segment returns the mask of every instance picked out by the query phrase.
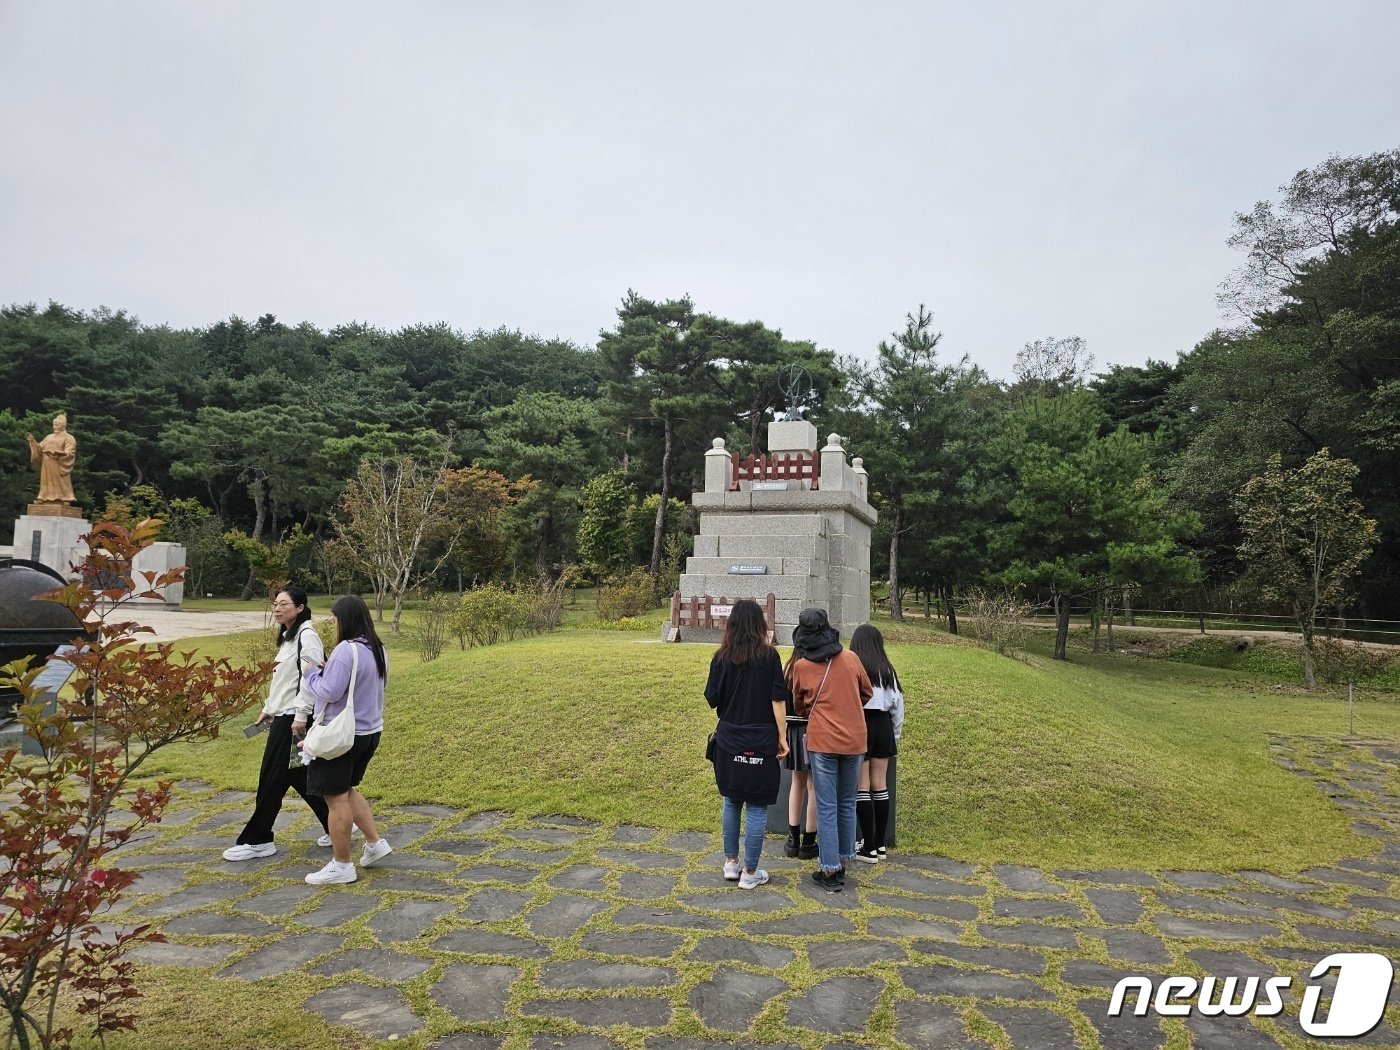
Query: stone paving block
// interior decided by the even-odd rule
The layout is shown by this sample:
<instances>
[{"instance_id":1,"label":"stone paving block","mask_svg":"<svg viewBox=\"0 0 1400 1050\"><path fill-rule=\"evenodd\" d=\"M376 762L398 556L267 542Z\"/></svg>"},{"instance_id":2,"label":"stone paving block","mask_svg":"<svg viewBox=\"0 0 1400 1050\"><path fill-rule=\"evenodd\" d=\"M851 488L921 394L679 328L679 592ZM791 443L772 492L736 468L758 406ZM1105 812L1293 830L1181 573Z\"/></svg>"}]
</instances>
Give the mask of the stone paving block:
<instances>
[{"instance_id":1,"label":"stone paving block","mask_svg":"<svg viewBox=\"0 0 1400 1050\"><path fill-rule=\"evenodd\" d=\"M408 873L413 872L441 873L455 871L459 863L439 857L432 857L409 851L396 849L393 853L376 864L374 870L378 872ZM380 885L380 878L376 875L376 885Z\"/></svg>"},{"instance_id":2,"label":"stone paving block","mask_svg":"<svg viewBox=\"0 0 1400 1050\"><path fill-rule=\"evenodd\" d=\"M1106 930L1096 934L1104 939L1110 959L1146 965L1164 965L1172 960L1171 952L1161 940L1136 930Z\"/></svg>"},{"instance_id":3,"label":"stone paving block","mask_svg":"<svg viewBox=\"0 0 1400 1050\"><path fill-rule=\"evenodd\" d=\"M710 915L703 915L671 909L655 908L635 905L622 907L613 917L613 924L617 926L655 926L684 929L708 930L710 931L726 929L729 925L729 920Z\"/></svg>"},{"instance_id":4,"label":"stone paving block","mask_svg":"<svg viewBox=\"0 0 1400 1050\"><path fill-rule=\"evenodd\" d=\"M455 902L414 900L398 900L387 909L372 916L367 924L380 941L393 943L415 940L421 937L426 930L440 919L453 913L457 906Z\"/></svg>"},{"instance_id":5,"label":"stone paving block","mask_svg":"<svg viewBox=\"0 0 1400 1050\"><path fill-rule=\"evenodd\" d=\"M380 834L393 845L396 849L416 843L433 830L432 823L402 822L390 820L381 821L379 828Z\"/></svg>"},{"instance_id":6,"label":"stone paving block","mask_svg":"<svg viewBox=\"0 0 1400 1050\"><path fill-rule=\"evenodd\" d=\"M955 942L959 940L962 932L961 927L948 923L886 915L876 915L870 917L867 923L867 929L872 936L897 938L916 937L940 941Z\"/></svg>"},{"instance_id":7,"label":"stone paving block","mask_svg":"<svg viewBox=\"0 0 1400 1050\"><path fill-rule=\"evenodd\" d=\"M377 947L355 948L334 956L311 968L310 973L322 976L333 976L357 969L366 974L387 982L400 983L411 979L427 971L433 964L432 960Z\"/></svg>"},{"instance_id":8,"label":"stone paving block","mask_svg":"<svg viewBox=\"0 0 1400 1050\"><path fill-rule=\"evenodd\" d=\"M636 867L647 869L664 869L679 870L685 868L687 864L686 858L680 854L617 848L605 848L597 851L598 856L617 865Z\"/></svg>"},{"instance_id":9,"label":"stone paving block","mask_svg":"<svg viewBox=\"0 0 1400 1050\"><path fill-rule=\"evenodd\" d=\"M978 869L977 865L934 855L911 854L906 855L891 851L889 863L908 866L958 880L968 879L975 875Z\"/></svg>"},{"instance_id":10,"label":"stone paving block","mask_svg":"<svg viewBox=\"0 0 1400 1050\"><path fill-rule=\"evenodd\" d=\"M522 885L534 880L540 874L537 869L527 867L490 864L479 864L467 868L457 873L456 878L463 882L476 884L480 883L501 882L516 885Z\"/></svg>"},{"instance_id":11,"label":"stone paving block","mask_svg":"<svg viewBox=\"0 0 1400 1050\"><path fill-rule=\"evenodd\" d=\"M1277 893L1246 891L1236 891L1232 896L1245 902L1273 909L1290 911L1318 918L1342 922L1352 916L1348 910L1320 903L1306 898Z\"/></svg>"},{"instance_id":12,"label":"stone paving block","mask_svg":"<svg viewBox=\"0 0 1400 1050\"><path fill-rule=\"evenodd\" d=\"M532 826L507 830L505 834L509 837L521 841L559 846L572 846L585 837L580 831L557 828Z\"/></svg>"},{"instance_id":13,"label":"stone paving block","mask_svg":"<svg viewBox=\"0 0 1400 1050\"><path fill-rule=\"evenodd\" d=\"M256 937L283 932L281 926L240 915L228 915L212 912L202 912L183 915L168 922L162 928L162 932L168 935L175 935Z\"/></svg>"},{"instance_id":14,"label":"stone paving block","mask_svg":"<svg viewBox=\"0 0 1400 1050\"><path fill-rule=\"evenodd\" d=\"M656 1028L670 1024L671 1006L667 999L654 996L642 997L620 996L591 999L555 1000L535 1000L524 1004L521 1009L525 1015L556 1017L563 1018L585 1026L601 1027L615 1025L625 1025L642 1028Z\"/></svg>"},{"instance_id":15,"label":"stone paving block","mask_svg":"<svg viewBox=\"0 0 1400 1050\"><path fill-rule=\"evenodd\" d=\"M127 956L134 961L148 965L161 965L193 968L216 965L223 962L233 954L241 950L242 946L237 944L190 945L167 942L146 942L133 947Z\"/></svg>"},{"instance_id":16,"label":"stone paving block","mask_svg":"<svg viewBox=\"0 0 1400 1050\"><path fill-rule=\"evenodd\" d=\"M545 963L538 978L541 987L550 990L602 989L614 990L667 987L676 981L676 971L669 967L628 963L613 963L581 959Z\"/></svg>"},{"instance_id":17,"label":"stone paving block","mask_svg":"<svg viewBox=\"0 0 1400 1050\"><path fill-rule=\"evenodd\" d=\"M1190 871L1172 871L1162 873L1162 879L1172 885L1183 889L1196 890L1225 890L1238 887L1239 881L1231 877L1212 872Z\"/></svg>"},{"instance_id":18,"label":"stone paving block","mask_svg":"<svg viewBox=\"0 0 1400 1050\"><path fill-rule=\"evenodd\" d=\"M736 1044L728 1040L661 1036L651 1036L644 1041L645 1050L716 1050L723 1047L731 1047ZM801 1050L795 1044L764 1044L766 1050ZM827 1044L824 1050L862 1050L858 1047L849 1047L845 1044Z\"/></svg>"},{"instance_id":19,"label":"stone paving block","mask_svg":"<svg viewBox=\"0 0 1400 1050\"><path fill-rule=\"evenodd\" d=\"M541 1033L532 1037L528 1046L530 1050L618 1050L619 1044L599 1036L587 1035L559 1035L548 1033Z\"/></svg>"},{"instance_id":20,"label":"stone paving block","mask_svg":"<svg viewBox=\"0 0 1400 1050\"><path fill-rule=\"evenodd\" d=\"M1017 893L1047 895L1064 894L1068 892L1066 887L1048 878L1044 873L1037 869L1020 865L1001 864L993 866L993 872L1006 888Z\"/></svg>"},{"instance_id":21,"label":"stone paving block","mask_svg":"<svg viewBox=\"0 0 1400 1050\"><path fill-rule=\"evenodd\" d=\"M1073 930L1030 923L1007 925L995 925L985 923L978 925L978 931L984 939L997 943L1052 948L1072 951L1077 949L1076 935Z\"/></svg>"},{"instance_id":22,"label":"stone paving block","mask_svg":"<svg viewBox=\"0 0 1400 1050\"><path fill-rule=\"evenodd\" d=\"M254 796L252 792L231 789L221 791L207 798L202 801L206 809L218 807L233 803L237 803L241 805L250 803L254 801Z\"/></svg>"},{"instance_id":23,"label":"stone paving block","mask_svg":"<svg viewBox=\"0 0 1400 1050\"><path fill-rule=\"evenodd\" d=\"M540 866L549 866L563 862L571 855L569 850L562 849L550 850L533 849L522 847L507 847L496 852L491 859Z\"/></svg>"},{"instance_id":24,"label":"stone paving block","mask_svg":"<svg viewBox=\"0 0 1400 1050\"><path fill-rule=\"evenodd\" d=\"M1054 995L1038 983L1026 977L1011 977L980 970L968 970L941 964L907 967L901 970L901 981L914 993L927 996L961 996L977 998L1001 998L1025 1001L1053 1000Z\"/></svg>"},{"instance_id":25,"label":"stone paving block","mask_svg":"<svg viewBox=\"0 0 1400 1050\"><path fill-rule=\"evenodd\" d=\"M984 1050L992 1045L980 1039L975 1039L967 1033L960 1008L945 1004L912 999L898 1001L895 1005L895 1037L903 1043L921 1050Z\"/></svg>"},{"instance_id":26,"label":"stone paving block","mask_svg":"<svg viewBox=\"0 0 1400 1050\"><path fill-rule=\"evenodd\" d=\"M766 914L791 909L793 905L791 899L780 893L760 888L754 891L740 891L735 886L724 891L715 893L690 893L678 898L680 903L700 911L726 913Z\"/></svg>"},{"instance_id":27,"label":"stone paving block","mask_svg":"<svg viewBox=\"0 0 1400 1050\"><path fill-rule=\"evenodd\" d=\"M1007 1032L1016 1050L1077 1050L1080 1046L1072 1025L1062 1016L1044 1008L987 1006L979 1008L987 1018L1000 1025Z\"/></svg>"},{"instance_id":28,"label":"stone paving block","mask_svg":"<svg viewBox=\"0 0 1400 1050\"><path fill-rule=\"evenodd\" d=\"M1400 915L1400 898L1389 896L1385 897L1365 895L1352 895L1347 899L1355 907L1382 911Z\"/></svg>"},{"instance_id":29,"label":"stone paving block","mask_svg":"<svg viewBox=\"0 0 1400 1050\"><path fill-rule=\"evenodd\" d=\"M333 951L341 947L346 939L342 936L322 933L308 933L289 936L265 946L219 972L218 976L249 980L254 980L289 972L302 966L317 956Z\"/></svg>"},{"instance_id":30,"label":"stone paving block","mask_svg":"<svg viewBox=\"0 0 1400 1050\"><path fill-rule=\"evenodd\" d=\"M378 898L372 895L341 890L332 890L320 899L316 908L309 913L293 917L292 921L309 926L329 928L339 926L372 910L380 903Z\"/></svg>"},{"instance_id":31,"label":"stone paving block","mask_svg":"<svg viewBox=\"0 0 1400 1050\"><path fill-rule=\"evenodd\" d=\"M601 826L601 822L592 818L563 814L546 814L534 818L537 824L554 825L584 829L589 829Z\"/></svg>"},{"instance_id":32,"label":"stone paving block","mask_svg":"<svg viewBox=\"0 0 1400 1050\"><path fill-rule=\"evenodd\" d=\"M435 838L418 844L418 849L458 856L476 856L491 850L495 844L484 840L465 838Z\"/></svg>"},{"instance_id":33,"label":"stone paving block","mask_svg":"<svg viewBox=\"0 0 1400 1050\"><path fill-rule=\"evenodd\" d=\"M659 833L659 829L633 825L622 825L613 829L611 836L613 841L627 843L643 843L653 841Z\"/></svg>"},{"instance_id":34,"label":"stone paving block","mask_svg":"<svg viewBox=\"0 0 1400 1050\"><path fill-rule=\"evenodd\" d=\"M161 866L179 866L187 868L207 864L212 866L215 862L215 858L186 853L158 852L154 853L131 853L121 857L121 867L133 870L146 871ZM221 868L224 862L219 857L217 862Z\"/></svg>"},{"instance_id":35,"label":"stone paving block","mask_svg":"<svg viewBox=\"0 0 1400 1050\"><path fill-rule=\"evenodd\" d=\"M913 946L916 951L952 959L964 964L1006 971L1018 974L1036 976L1045 974L1047 967L1047 958L1042 954L1033 950L1001 947L972 946L932 941L916 941Z\"/></svg>"},{"instance_id":36,"label":"stone paving block","mask_svg":"<svg viewBox=\"0 0 1400 1050\"><path fill-rule=\"evenodd\" d=\"M606 880L610 870L597 866L579 866L566 869L551 876L547 883L554 887L564 889L579 889L599 891L606 891L608 887Z\"/></svg>"},{"instance_id":37,"label":"stone paving block","mask_svg":"<svg viewBox=\"0 0 1400 1050\"><path fill-rule=\"evenodd\" d=\"M1166 936L1189 938L1201 938L1220 941L1237 941L1248 942L1279 935L1279 928L1269 924L1197 919L1165 915L1156 917L1155 923Z\"/></svg>"},{"instance_id":38,"label":"stone paving block","mask_svg":"<svg viewBox=\"0 0 1400 1050\"><path fill-rule=\"evenodd\" d=\"M600 954L649 958L669 958L685 942L685 937L679 934L648 930L624 931L598 930L586 934L580 941L580 947L584 950Z\"/></svg>"},{"instance_id":39,"label":"stone paving block","mask_svg":"<svg viewBox=\"0 0 1400 1050\"><path fill-rule=\"evenodd\" d=\"M664 845L673 849L692 853L710 849L716 843L716 838L712 833L688 831L673 834L664 841Z\"/></svg>"},{"instance_id":40,"label":"stone paving block","mask_svg":"<svg viewBox=\"0 0 1400 1050\"><path fill-rule=\"evenodd\" d=\"M745 1031L773 997L789 990L786 983L774 977L749 973L726 967L719 967L711 979L700 984L692 992L688 1000L691 1007L708 1027L719 1030Z\"/></svg>"},{"instance_id":41,"label":"stone paving block","mask_svg":"<svg viewBox=\"0 0 1400 1050\"><path fill-rule=\"evenodd\" d=\"M1066 901L1001 897L993 901L993 914L998 917L1007 918L1032 918L1037 919L1060 918L1083 921L1085 917L1081 908L1072 902Z\"/></svg>"},{"instance_id":42,"label":"stone paving block","mask_svg":"<svg viewBox=\"0 0 1400 1050\"><path fill-rule=\"evenodd\" d=\"M1191 894L1158 891L1157 897L1164 906L1177 910L1232 917L1261 918L1269 919L1275 917L1273 910L1255 905Z\"/></svg>"},{"instance_id":43,"label":"stone paving block","mask_svg":"<svg viewBox=\"0 0 1400 1050\"><path fill-rule=\"evenodd\" d=\"M521 972L517 967L499 964L474 964L454 963L446 967L441 977L428 991L434 1001L461 1020L471 1022L497 1021L504 1018L504 1007L509 998L511 986Z\"/></svg>"},{"instance_id":44,"label":"stone paving block","mask_svg":"<svg viewBox=\"0 0 1400 1050\"><path fill-rule=\"evenodd\" d=\"M872 885L882 889L896 889L938 897L980 897L988 894L986 887L968 883L958 882L914 872L902 871L890 868L878 871Z\"/></svg>"},{"instance_id":45,"label":"stone paving block","mask_svg":"<svg viewBox=\"0 0 1400 1050\"><path fill-rule=\"evenodd\" d=\"M426 804L412 804L395 806L392 812L414 815L436 820L454 817L460 812L456 807L433 803Z\"/></svg>"},{"instance_id":46,"label":"stone paving block","mask_svg":"<svg viewBox=\"0 0 1400 1050\"><path fill-rule=\"evenodd\" d=\"M474 834L478 832L488 832L495 827L499 827L511 819L511 815L501 809L486 809L486 811L475 813L451 830L465 834Z\"/></svg>"},{"instance_id":47,"label":"stone paving block","mask_svg":"<svg viewBox=\"0 0 1400 1050\"><path fill-rule=\"evenodd\" d=\"M518 958L545 958L552 954L552 949L548 944L528 938L481 929L452 930L433 942L431 946L435 951L448 951L472 954L497 955Z\"/></svg>"},{"instance_id":48,"label":"stone paving block","mask_svg":"<svg viewBox=\"0 0 1400 1050\"><path fill-rule=\"evenodd\" d=\"M791 949L774 944L735 937L706 937L699 941L687 956L690 961L701 962L735 962L768 969L780 969L790 964L797 954Z\"/></svg>"},{"instance_id":49,"label":"stone paving block","mask_svg":"<svg viewBox=\"0 0 1400 1050\"><path fill-rule=\"evenodd\" d=\"M1191 1034L1193 1050L1273 1050L1281 1045L1278 1041L1258 1028L1246 1017L1207 1017L1194 1010L1186 1020L1186 1025Z\"/></svg>"},{"instance_id":50,"label":"stone paving block","mask_svg":"<svg viewBox=\"0 0 1400 1050\"><path fill-rule=\"evenodd\" d=\"M240 811L228 811L212 815L194 826L199 830L206 831L229 827L236 825L240 827L247 823L248 815Z\"/></svg>"},{"instance_id":51,"label":"stone paving block","mask_svg":"<svg viewBox=\"0 0 1400 1050\"><path fill-rule=\"evenodd\" d=\"M366 881L372 880L372 889L377 892L389 891L414 893L442 897L459 897L463 891L461 887L439 879L425 877L405 871L383 871L382 862L373 869L373 876L361 876ZM397 855L391 854L390 859Z\"/></svg>"},{"instance_id":52,"label":"stone paving block","mask_svg":"<svg viewBox=\"0 0 1400 1050\"><path fill-rule=\"evenodd\" d=\"M1121 967L1106 965L1090 960L1077 959L1066 963L1061 973L1061 979L1067 984L1077 987L1099 988L1110 990L1124 977L1143 974L1137 970L1130 971Z\"/></svg>"},{"instance_id":53,"label":"stone paving block","mask_svg":"<svg viewBox=\"0 0 1400 1050\"><path fill-rule=\"evenodd\" d=\"M1298 934L1306 939L1330 945L1388 949L1392 950L1400 948L1400 938L1366 931L1344 930L1319 924L1296 923L1294 928Z\"/></svg>"},{"instance_id":54,"label":"stone paving block","mask_svg":"<svg viewBox=\"0 0 1400 1050\"><path fill-rule=\"evenodd\" d=\"M174 915L189 910L207 908L212 905L240 896L248 891L248 885L242 881L216 880L190 887L158 900L143 903L138 907L142 914L154 916Z\"/></svg>"},{"instance_id":55,"label":"stone paving block","mask_svg":"<svg viewBox=\"0 0 1400 1050\"><path fill-rule=\"evenodd\" d=\"M902 945L888 941L850 938L838 940L819 941L810 944L807 949L808 960L814 969L843 968L857 968L883 962L905 963L908 959L908 952Z\"/></svg>"},{"instance_id":56,"label":"stone paving block","mask_svg":"<svg viewBox=\"0 0 1400 1050\"><path fill-rule=\"evenodd\" d=\"M980 912L978 905L970 900L919 897L884 893L867 892L861 896L865 903L920 915L951 919L958 921L969 921L976 918Z\"/></svg>"},{"instance_id":57,"label":"stone paving block","mask_svg":"<svg viewBox=\"0 0 1400 1050\"><path fill-rule=\"evenodd\" d=\"M1104 889L1086 889L1085 893L1103 923L1110 925L1135 925L1146 911L1140 894L1132 891Z\"/></svg>"},{"instance_id":58,"label":"stone paving block","mask_svg":"<svg viewBox=\"0 0 1400 1050\"><path fill-rule=\"evenodd\" d=\"M663 875L635 872L622 872L617 877L619 892L626 899L655 899L669 896L675 892L678 879L672 875Z\"/></svg>"},{"instance_id":59,"label":"stone paving block","mask_svg":"<svg viewBox=\"0 0 1400 1050\"><path fill-rule=\"evenodd\" d=\"M795 876L794 887L800 897L814 903L820 908L826 910L851 911L860 907L859 883L849 876L841 890L834 893L812 882L810 870L805 870Z\"/></svg>"},{"instance_id":60,"label":"stone paving block","mask_svg":"<svg viewBox=\"0 0 1400 1050\"><path fill-rule=\"evenodd\" d=\"M166 867L141 871L133 885L125 892L129 895L135 897L170 893L180 888L188 877L188 872L182 868Z\"/></svg>"},{"instance_id":61,"label":"stone paving block","mask_svg":"<svg viewBox=\"0 0 1400 1050\"><path fill-rule=\"evenodd\" d=\"M526 923L534 934L545 937L569 937L594 916L611 907L606 901L574 895L562 894L547 903L532 909L525 918Z\"/></svg>"},{"instance_id":62,"label":"stone paving block","mask_svg":"<svg viewBox=\"0 0 1400 1050\"><path fill-rule=\"evenodd\" d=\"M1271 889L1292 893L1298 893L1317 892L1325 888L1313 882L1304 882L1275 875L1271 873L1255 871L1242 871L1238 873Z\"/></svg>"},{"instance_id":63,"label":"stone paving block","mask_svg":"<svg viewBox=\"0 0 1400 1050\"><path fill-rule=\"evenodd\" d=\"M464 921L470 922L491 921L501 921L514 917L522 912L535 898L531 893L521 891L486 888L478 891L469 898L461 914Z\"/></svg>"},{"instance_id":64,"label":"stone paving block","mask_svg":"<svg viewBox=\"0 0 1400 1050\"><path fill-rule=\"evenodd\" d=\"M1151 1012L1140 1017L1125 1009L1120 1017L1107 1016L1108 999L1081 999L1077 1005L1099 1034L1102 1050L1159 1050L1166 1045L1166 1037L1157 1018Z\"/></svg>"},{"instance_id":65,"label":"stone paving block","mask_svg":"<svg viewBox=\"0 0 1400 1050\"><path fill-rule=\"evenodd\" d=\"M792 1000L788 1005L786 1018L789 1025L830 1033L864 1032L884 987L884 982L878 978L843 976L831 978L816 985Z\"/></svg>"},{"instance_id":66,"label":"stone paving block","mask_svg":"<svg viewBox=\"0 0 1400 1050\"><path fill-rule=\"evenodd\" d=\"M278 887L236 904L238 910L276 918L290 916L293 911L313 898L317 891L303 882L297 884Z\"/></svg>"},{"instance_id":67,"label":"stone paving block","mask_svg":"<svg viewBox=\"0 0 1400 1050\"><path fill-rule=\"evenodd\" d=\"M1330 885L1352 886L1379 892L1388 891L1389 881L1382 877L1366 875L1340 869L1321 867L1315 867L1302 871L1302 875Z\"/></svg>"},{"instance_id":68,"label":"stone paving block","mask_svg":"<svg viewBox=\"0 0 1400 1050\"><path fill-rule=\"evenodd\" d=\"M1061 878L1077 882L1115 886L1133 886L1147 888L1156 888L1161 884L1155 877L1145 872L1119 869L1079 870L1057 870L1056 875Z\"/></svg>"}]
</instances>

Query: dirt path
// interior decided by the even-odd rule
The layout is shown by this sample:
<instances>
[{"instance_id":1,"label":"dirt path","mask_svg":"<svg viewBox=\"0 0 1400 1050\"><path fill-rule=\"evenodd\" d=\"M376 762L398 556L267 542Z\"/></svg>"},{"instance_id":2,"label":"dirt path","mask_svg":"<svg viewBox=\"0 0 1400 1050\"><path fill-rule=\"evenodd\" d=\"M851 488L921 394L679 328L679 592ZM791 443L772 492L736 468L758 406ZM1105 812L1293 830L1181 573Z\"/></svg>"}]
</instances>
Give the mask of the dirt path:
<instances>
[{"instance_id":1,"label":"dirt path","mask_svg":"<svg viewBox=\"0 0 1400 1050\"><path fill-rule=\"evenodd\" d=\"M266 612L260 611L191 612L139 606L132 608L130 618L154 629L155 637L145 636L145 640L164 641L224 634L260 629L268 625Z\"/></svg>"}]
</instances>

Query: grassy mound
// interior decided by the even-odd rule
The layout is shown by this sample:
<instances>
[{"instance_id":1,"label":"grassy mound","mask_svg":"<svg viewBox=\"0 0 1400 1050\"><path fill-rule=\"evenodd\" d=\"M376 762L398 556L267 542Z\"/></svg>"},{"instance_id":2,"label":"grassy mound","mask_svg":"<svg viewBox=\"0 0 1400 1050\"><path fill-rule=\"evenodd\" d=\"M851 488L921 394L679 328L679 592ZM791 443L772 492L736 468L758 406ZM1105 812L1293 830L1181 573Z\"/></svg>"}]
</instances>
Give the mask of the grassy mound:
<instances>
[{"instance_id":1,"label":"grassy mound","mask_svg":"<svg viewBox=\"0 0 1400 1050\"><path fill-rule=\"evenodd\" d=\"M1238 672L1174 661L1076 655L1073 663L1007 660L966 644L906 632L890 652L907 688L908 715L898 763L896 820L900 846L979 862L1013 862L1052 867L1139 866L1164 869L1264 868L1285 873L1372 848L1318 792L1269 761L1267 734L1340 736L1346 729L1345 703L1334 693L1300 695ZM422 665L405 649L393 652L385 737L365 788L388 803L440 801L474 809L504 808L527 814L562 813L686 829L714 829L719 819L713 778L700 752L713 718L701 695L711 647L663 644L639 634L569 630L557 634L462 652ZM171 748L158 757L163 772L252 789L263 743L230 732L215 742ZM1400 738L1400 704L1391 699L1366 706L1367 735ZM201 642L199 649L241 653L247 642L236 637Z\"/></svg>"}]
</instances>

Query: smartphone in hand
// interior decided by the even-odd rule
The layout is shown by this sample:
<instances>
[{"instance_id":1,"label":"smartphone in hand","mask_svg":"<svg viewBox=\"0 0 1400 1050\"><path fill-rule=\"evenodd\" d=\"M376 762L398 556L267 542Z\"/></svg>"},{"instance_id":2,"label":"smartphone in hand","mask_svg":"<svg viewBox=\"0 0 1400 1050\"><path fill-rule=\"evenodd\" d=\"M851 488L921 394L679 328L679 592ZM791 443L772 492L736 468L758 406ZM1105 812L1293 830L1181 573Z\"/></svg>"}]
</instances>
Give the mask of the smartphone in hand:
<instances>
[{"instance_id":1,"label":"smartphone in hand","mask_svg":"<svg viewBox=\"0 0 1400 1050\"><path fill-rule=\"evenodd\" d=\"M245 727L243 731L246 738L251 738L262 732L267 731L271 723L268 721L259 721Z\"/></svg>"}]
</instances>

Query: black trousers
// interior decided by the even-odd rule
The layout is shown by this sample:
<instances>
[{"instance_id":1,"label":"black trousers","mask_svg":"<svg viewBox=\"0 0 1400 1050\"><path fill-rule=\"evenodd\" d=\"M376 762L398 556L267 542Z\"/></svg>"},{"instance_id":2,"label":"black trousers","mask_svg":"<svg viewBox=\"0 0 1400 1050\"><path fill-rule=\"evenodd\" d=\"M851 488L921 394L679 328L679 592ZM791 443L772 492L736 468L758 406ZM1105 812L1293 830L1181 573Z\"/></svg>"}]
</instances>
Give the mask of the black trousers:
<instances>
[{"instance_id":1,"label":"black trousers","mask_svg":"<svg viewBox=\"0 0 1400 1050\"><path fill-rule=\"evenodd\" d=\"M289 764L293 740L292 732L293 714L273 717L267 736L259 778L254 812L237 839L237 844L259 844L272 842L274 838L273 824L279 814L288 788L295 790L309 806L323 828L327 828L328 808L323 796L307 794L307 769L301 766L292 769Z\"/></svg>"}]
</instances>

